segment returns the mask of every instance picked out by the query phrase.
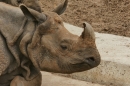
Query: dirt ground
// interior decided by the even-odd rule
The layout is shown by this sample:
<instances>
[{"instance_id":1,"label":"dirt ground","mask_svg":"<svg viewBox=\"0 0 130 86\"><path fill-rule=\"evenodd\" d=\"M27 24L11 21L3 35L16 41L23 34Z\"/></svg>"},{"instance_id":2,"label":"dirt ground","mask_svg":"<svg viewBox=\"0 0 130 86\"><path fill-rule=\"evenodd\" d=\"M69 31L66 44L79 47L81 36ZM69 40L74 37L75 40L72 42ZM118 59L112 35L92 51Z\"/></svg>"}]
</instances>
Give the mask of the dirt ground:
<instances>
[{"instance_id":1,"label":"dirt ground","mask_svg":"<svg viewBox=\"0 0 130 86\"><path fill-rule=\"evenodd\" d=\"M130 0L69 0L68 8L62 16L63 20L68 23L81 27L82 27L82 23L85 21L90 23L94 28L95 31L105 33L109 33L117 35L125 36L130 37L130 4ZM42 2L42 7L44 11L50 11L60 3L64 1L65 0L41 0Z\"/></svg>"}]
</instances>

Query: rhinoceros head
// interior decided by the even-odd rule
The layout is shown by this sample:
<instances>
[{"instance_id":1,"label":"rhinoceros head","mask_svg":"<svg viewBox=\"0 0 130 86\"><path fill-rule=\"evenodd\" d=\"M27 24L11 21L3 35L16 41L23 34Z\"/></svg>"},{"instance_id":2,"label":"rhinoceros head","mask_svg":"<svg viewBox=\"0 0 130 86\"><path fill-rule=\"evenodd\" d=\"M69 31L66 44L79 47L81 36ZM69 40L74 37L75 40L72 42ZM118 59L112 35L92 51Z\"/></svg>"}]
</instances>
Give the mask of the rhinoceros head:
<instances>
[{"instance_id":1,"label":"rhinoceros head","mask_svg":"<svg viewBox=\"0 0 130 86\"><path fill-rule=\"evenodd\" d=\"M59 15L63 13L66 8L68 1L68 0L65 1L65 2L60 5L54 10L51 12L46 12L40 13L35 11L31 9L26 8L26 6L22 5L20 7L25 15L29 20L32 20L37 22L37 27L32 38L32 42L27 45L27 50L28 56L31 60L34 65L41 70L52 72L69 73L78 72L90 69L99 65L100 61L100 55L96 47L95 43L95 39L94 32L91 26L87 23L83 23L84 29L80 37L69 32L64 26L62 19Z\"/></svg>"}]
</instances>

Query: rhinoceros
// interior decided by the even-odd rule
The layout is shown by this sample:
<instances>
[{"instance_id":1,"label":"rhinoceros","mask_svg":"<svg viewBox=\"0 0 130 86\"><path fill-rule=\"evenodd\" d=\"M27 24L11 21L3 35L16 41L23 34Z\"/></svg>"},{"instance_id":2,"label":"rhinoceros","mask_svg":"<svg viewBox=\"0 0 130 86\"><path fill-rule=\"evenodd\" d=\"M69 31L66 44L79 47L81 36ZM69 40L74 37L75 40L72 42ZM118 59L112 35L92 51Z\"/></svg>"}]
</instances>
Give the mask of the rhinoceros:
<instances>
[{"instance_id":1,"label":"rhinoceros","mask_svg":"<svg viewBox=\"0 0 130 86\"><path fill-rule=\"evenodd\" d=\"M62 18L59 16L65 11L68 1L69 0L64 0L66 1L62 3L52 11L47 12L43 12L41 13L35 10L29 8L23 4L22 4L18 7L16 7L0 2L0 86L41 86L41 79L42 79L40 71L44 71L56 73L64 73L71 74L69 73L79 72L83 71L88 70L97 66L100 64L100 55L96 46L95 39L95 37L93 29L90 24L86 23L83 23L83 27L84 29L80 36L75 35L69 32L64 26ZM23 22L23 18L27 18L27 22Z\"/></svg>"},{"instance_id":2,"label":"rhinoceros","mask_svg":"<svg viewBox=\"0 0 130 86\"><path fill-rule=\"evenodd\" d=\"M39 0L0 0L0 2L4 2L8 4L10 4L14 6L17 6L18 7L20 3L22 3L26 5L28 7L40 12L43 11L41 9L41 5L39 4L41 4Z\"/></svg>"}]
</instances>

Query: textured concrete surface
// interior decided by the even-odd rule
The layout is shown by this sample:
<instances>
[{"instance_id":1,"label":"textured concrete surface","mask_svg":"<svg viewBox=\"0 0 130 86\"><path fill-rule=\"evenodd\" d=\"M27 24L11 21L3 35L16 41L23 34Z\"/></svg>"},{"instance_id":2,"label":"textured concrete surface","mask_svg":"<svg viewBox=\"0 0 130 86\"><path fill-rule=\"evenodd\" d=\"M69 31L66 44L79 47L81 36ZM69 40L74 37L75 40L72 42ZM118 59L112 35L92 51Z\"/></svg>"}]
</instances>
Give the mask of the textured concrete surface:
<instances>
[{"instance_id":1,"label":"textured concrete surface","mask_svg":"<svg viewBox=\"0 0 130 86\"><path fill-rule=\"evenodd\" d=\"M84 72L76 73L69 75L65 75L76 79L83 80L98 83L104 84L110 86L130 86L130 38L118 36L108 34L96 33L95 32L96 36L96 40L97 48L98 48L101 55L102 62L101 63L98 67ZM80 35L83 29L75 26L71 25L65 23L65 27L71 32L75 34Z\"/></svg>"},{"instance_id":2,"label":"textured concrete surface","mask_svg":"<svg viewBox=\"0 0 130 86\"><path fill-rule=\"evenodd\" d=\"M43 80L42 81L42 86L103 86L105 85L101 85L88 82L76 80L68 78L55 75L50 73L44 72L42 72L43 77L42 75L43 79L42 77Z\"/></svg>"}]
</instances>

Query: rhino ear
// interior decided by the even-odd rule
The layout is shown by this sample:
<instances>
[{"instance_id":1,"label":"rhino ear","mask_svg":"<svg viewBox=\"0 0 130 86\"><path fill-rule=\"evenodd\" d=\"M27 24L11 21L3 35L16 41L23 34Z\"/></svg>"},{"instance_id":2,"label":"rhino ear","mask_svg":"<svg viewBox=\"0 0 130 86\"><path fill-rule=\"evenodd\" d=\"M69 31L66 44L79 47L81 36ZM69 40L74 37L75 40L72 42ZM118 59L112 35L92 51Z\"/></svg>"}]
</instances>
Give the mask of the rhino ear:
<instances>
[{"instance_id":1,"label":"rhino ear","mask_svg":"<svg viewBox=\"0 0 130 86\"><path fill-rule=\"evenodd\" d=\"M29 20L35 21L36 19L30 12L27 8L26 6L22 5L20 5L20 8L25 16L27 16L25 17Z\"/></svg>"},{"instance_id":2,"label":"rhino ear","mask_svg":"<svg viewBox=\"0 0 130 86\"><path fill-rule=\"evenodd\" d=\"M26 7L26 6L22 4L21 3L20 8L28 20L35 21L43 21L43 23L46 19L46 16L44 14L40 13L39 12L32 9Z\"/></svg>"},{"instance_id":3,"label":"rhino ear","mask_svg":"<svg viewBox=\"0 0 130 86\"><path fill-rule=\"evenodd\" d=\"M60 15L66 10L68 2L68 0L65 0L65 2L61 4L52 11L55 12L59 15Z\"/></svg>"}]
</instances>

